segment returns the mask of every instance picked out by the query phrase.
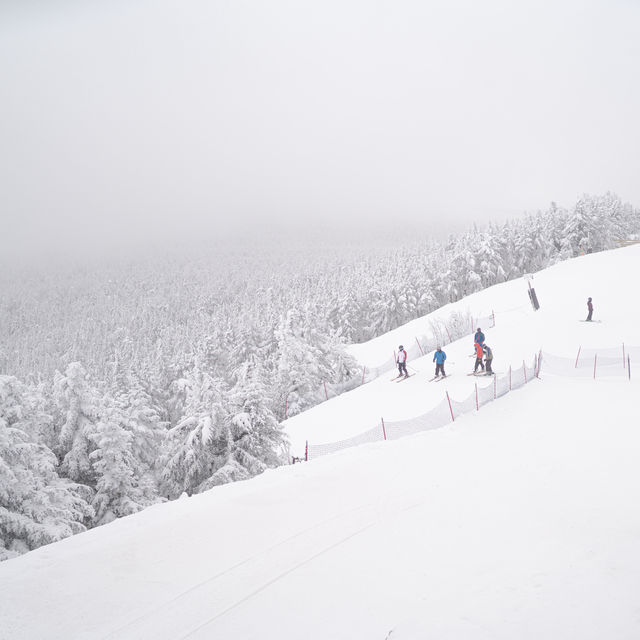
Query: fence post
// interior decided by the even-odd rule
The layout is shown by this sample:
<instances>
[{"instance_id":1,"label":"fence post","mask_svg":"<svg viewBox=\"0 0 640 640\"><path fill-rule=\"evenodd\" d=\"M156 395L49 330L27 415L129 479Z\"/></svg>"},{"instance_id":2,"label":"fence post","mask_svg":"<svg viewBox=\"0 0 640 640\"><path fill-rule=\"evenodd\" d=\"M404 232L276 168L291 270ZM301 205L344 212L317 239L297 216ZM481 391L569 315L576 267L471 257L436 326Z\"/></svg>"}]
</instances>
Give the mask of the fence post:
<instances>
[{"instance_id":1,"label":"fence post","mask_svg":"<svg viewBox=\"0 0 640 640\"><path fill-rule=\"evenodd\" d=\"M422 355L423 356L425 355L423 350L421 346L419 341L418 341L417 337L415 338L419 348Z\"/></svg>"},{"instance_id":2,"label":"fence post","mask_svg":"<svg viewBox=\"0 0 640 640\"><path fill-rule=\"evenodd\" d=\"M476 407L477 411L479 410L478 391L478 387L476 382L475 385L475 391L476 403Z\"/></svg>"},{"instance_id":3,"label":"fence post","mask_svg":"<svg viewBox=\"0 0 640 640\"><path fill-rule=\"evenodd\" d=\"M509 371L509 389L511 392L512 388L512 368L510 364Z\"/></svg>"},{"instance_id":4,"label":"fence post","mask_svg":"<svg viewBox=\"0 0 640 640\"><path fill-rule=\"evenodd\" d=\"M362 383L363 384L364 384L366 368L367 367L363 366Z\"/></svg>"},{"instance_id":5,"label":"fence post","mask_svg":"<svg viewBox=\"0 0 640 640\"><path fill-rule=\"evenodd\" d=\"M452 407L448 391L446 391L446 395L449 405L452 421L453 423L455 420L454 415L452 409Z\"/></svg>"},{"instance_id":6,"label":"fence post","mask_svg":"<svg viewBox=\"0 0 640 640\"><path fill-rule=\"evenodd\" d=\"M284 411L285 421L287 418L287 396L285 399L285 404Z\"/></svg>"},{"instance_id":7,"label":"fence post","mask_svg":"<svg viewBox=\"0 0 640 640\"><path fill-rule=\"evenodd\" d=\"M631 356L627 355L627 365L628 375L629 381L631 378L630 361L630 357Z\"/></svg>"},{"instance_id":8,"label":"fence post","mask_svg":"<svg viewBox=\"0 0 640 640\"><path fill-rule=\"evenodd\" d=\"M524 360L523 361L523 371L525 384L528 382L527 379L526 364Z\"/></svg>"},{"instance_id":9,"label":"fence post","mask_svg":"<svg viewBox=\"0 0 640 640\"><path fill-rule=\"evenodd\" d=\"M381 420L383 433L383 437L386 442L387 437L386 436L386 432L385 427L384 420L382 417Z\"/></svg>"},{"instance_id":10,"label":"fence post","mask_svg":"<svg viewBox=\"0 0 640 640\"><path fill-rule=\"evenodd\" d=\"M574 368L577 368L578 364L578 360L580 355L581 350L581 346L580 345L578 351Z\"/></svg>"},{"instance_id":11,"label":"fence post","mask_svg":"<svg viewBox=\"0 0 640 640\"><path fill-rule=\"evenodd\" d=\"M305 461L308 461L308 441L305 441Z\"/></svg>"},{"instance_id":12,"label":"fence post","mask_svg":"<svg viewBox=\"0 0 640 640\"><path fill-rule=\"evenodd\" d=\"M594 376L593 374L594 379L596 378L596 374L597 358L597 352L594 356Z\"/></svg>"},{"instance_id":13,"label":"fence post","mask_svg":"<svg viewBox=\"0 0 640 640\"><path fill-rule=\"evenodd\" d=\"M328 396L326 384L326 381L323 381L324 389L325 393L325 397L327 401L329 399Z\"/></svg>"},{"instance_id":14,"label":"fence post","mask_svg":"<svg viewBox=\"0 0 640 640\"><path fill-rule=\"evenodd\" d=\"M447 333L449 341L449 345L452 341L451 338L450 333L446 324L445 325L445 329Z\"/></svg>"}]
</instances>

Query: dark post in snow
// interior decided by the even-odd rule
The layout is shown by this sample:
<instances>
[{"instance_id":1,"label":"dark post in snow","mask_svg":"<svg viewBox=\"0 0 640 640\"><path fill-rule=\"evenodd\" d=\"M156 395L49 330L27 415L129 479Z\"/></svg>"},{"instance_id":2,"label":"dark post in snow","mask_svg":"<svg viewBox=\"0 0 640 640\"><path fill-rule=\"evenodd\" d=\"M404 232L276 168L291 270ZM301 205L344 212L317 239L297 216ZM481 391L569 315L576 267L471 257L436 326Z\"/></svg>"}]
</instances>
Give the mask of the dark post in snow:
<instances>
[{"instance_id":1,"label":"dark post in snow","mask_svg":"<svg viewBox=\"0 0 640 640\"><path fill-rule=\"evenodd\" d=\"M535 290L531 285L531 281L534 277L530 275L526 275L523 277L527 280L528 286L528 293L532 306L535 311L539 310L540 307Z\"/></svg>"}]
</instances>

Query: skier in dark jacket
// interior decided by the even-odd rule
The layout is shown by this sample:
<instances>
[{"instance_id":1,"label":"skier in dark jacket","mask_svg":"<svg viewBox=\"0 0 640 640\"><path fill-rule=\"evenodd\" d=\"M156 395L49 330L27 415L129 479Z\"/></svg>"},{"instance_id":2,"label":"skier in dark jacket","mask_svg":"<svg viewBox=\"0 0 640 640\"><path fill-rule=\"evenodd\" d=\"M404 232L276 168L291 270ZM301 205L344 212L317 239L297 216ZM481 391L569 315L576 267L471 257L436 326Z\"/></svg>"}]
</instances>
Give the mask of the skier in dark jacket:
<instances>
[{"instance_id":1,"label":"skier in dark jacket","mask_svg":"<svg viewBox=\"0 0 640 640\"><path fill-rule=\"evenodd\" d=\"M398 354L396 360L398 366L399 372L399 376L400 378L403 374L405 378L409 377L406 366L407 358L407 353L404 349L402 345L399 346Z\"/></svg>"},{"instance_id":2,"label":"skier in dark jacket","mask_svg":"<svg viewBox=\"0 0 640 640\"><path fill-rule=\"evenodd\" d=\"M477 328L476 335L475 333L474 339L474 343L478 343L482 346L484 343L485 339L485 335L482 333L481 328Z\"/></svg>"},{"instance_id":3,"label":"skier in dark jacket","mask_svg":"<svg viewBox=\"0 0 640 640\"><path fill-rule=\"evenodd\" d=\"M437 378L441 372L443 377L447 377L444 368L444 363L446 359L446 354L439 345L434 354L433 362L436 362L435 376Z\"/></svg>"},{"instance_id":4,"label":"skier in dark jacket","mask_svg":"<svg viewBox=\"0 0 640 640\"><path fill-rule=\"evenodd\" d=\"M483 345L483 350L485 357L485 365L487 374L493 374L492 368L492 364L493 356L491 348L487 344Z\"/></svg>"},{"instance_id":5,"label":"skier in dark jacket","mask_svg":"<svg viewBox=\"0 0 640 640\"><path fill-rule=\"evenodd\" d=\"M587 302L588 314L586 321L592 321L593 309L592 299L593 298L589 297Z\"/></svg>"}]
</instances>

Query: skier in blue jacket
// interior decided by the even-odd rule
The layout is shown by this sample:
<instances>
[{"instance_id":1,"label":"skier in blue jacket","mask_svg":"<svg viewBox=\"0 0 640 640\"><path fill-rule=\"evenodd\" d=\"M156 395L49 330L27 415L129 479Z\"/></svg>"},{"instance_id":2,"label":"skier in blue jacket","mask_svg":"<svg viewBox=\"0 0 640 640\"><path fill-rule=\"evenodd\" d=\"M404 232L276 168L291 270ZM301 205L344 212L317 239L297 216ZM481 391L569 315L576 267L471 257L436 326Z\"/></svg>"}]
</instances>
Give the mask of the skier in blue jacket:
<instances>
[{"instance_id":1,"label":"skier in blue jacket","mask_svg":"<svg viewBox=\"0 0 640 640\"><path fill-rule=\"evenodd\" d=\"M443 377L447 377L444 368L444 363L446 359L446 353L442 350L440 346L438 346L434 354L433 362L437 362L436 363L435 377L438 377L441 371Z\"/></svg>"},{"instance_id":2,"label":"skier in blue jacket","mask_svg":"<svg viewBox=\"0 0 640 640\"><path fill-rule=\"evenodd\" d=\"M474 337L474 344L477 343L481 346L483 345L485 340L485 336L482 332L481 328L477 328L477 331Z\"/></svg>"}]
</instances>

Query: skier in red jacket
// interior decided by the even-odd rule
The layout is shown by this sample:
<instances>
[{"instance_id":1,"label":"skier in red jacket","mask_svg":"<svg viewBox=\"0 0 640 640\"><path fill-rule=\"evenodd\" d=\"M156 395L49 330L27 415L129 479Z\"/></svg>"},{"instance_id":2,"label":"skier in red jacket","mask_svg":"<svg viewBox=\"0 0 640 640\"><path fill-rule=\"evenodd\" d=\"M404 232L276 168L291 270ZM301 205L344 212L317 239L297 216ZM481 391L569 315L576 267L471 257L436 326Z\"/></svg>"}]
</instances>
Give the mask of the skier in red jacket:
<instances>
[{"instance_id":1,"label":"skier in red jacket","mask_svg":"<svg viewBox=\"0 0 640 640\"><path fill-rule=\"evenodd\" d=\"M483 361L483 350L482 346L479 342L475 342L474 344L476 355L476 360L474 368L474 373L476 373L479 366L483 372L485 368Z\"/></svg>"}]
</instances>

